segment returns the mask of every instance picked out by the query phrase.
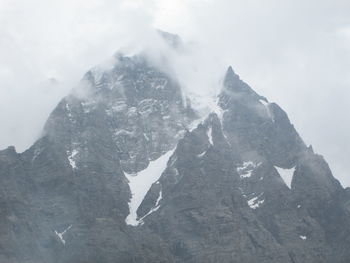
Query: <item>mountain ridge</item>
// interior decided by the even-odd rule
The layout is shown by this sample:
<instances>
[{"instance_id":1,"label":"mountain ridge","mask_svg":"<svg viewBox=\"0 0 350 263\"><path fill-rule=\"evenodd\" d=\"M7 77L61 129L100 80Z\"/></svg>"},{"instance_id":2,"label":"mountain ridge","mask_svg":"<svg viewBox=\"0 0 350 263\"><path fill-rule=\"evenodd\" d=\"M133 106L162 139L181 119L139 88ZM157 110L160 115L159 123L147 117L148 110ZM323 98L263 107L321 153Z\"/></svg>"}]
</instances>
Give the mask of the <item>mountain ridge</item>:
<instances>
[{"instance_id":1,"label":"mountain ridge","mask_svg":"<svg viewBox=\"0 0 350 263\"><path fill-rule=\"evenodd\" d=\"M0 262L52 263L125 262L327 262L347 262L350 258L349 247L350 221L350 195L333 176L324 158L305 145L284 111L276 104L259 95L234 72L229 66L214 111L206 116L200 116L184 99L180 85L171 77L148 62L142 55L128 56L118 55L115 65L103 71L90 70L84 77L80 87L61 100L46 122L42 137L23 153L16 153L14 146L0 151L0 235ZM283 172L289 172L289 180L284 176Z\"/></svg>"}]
</instances>

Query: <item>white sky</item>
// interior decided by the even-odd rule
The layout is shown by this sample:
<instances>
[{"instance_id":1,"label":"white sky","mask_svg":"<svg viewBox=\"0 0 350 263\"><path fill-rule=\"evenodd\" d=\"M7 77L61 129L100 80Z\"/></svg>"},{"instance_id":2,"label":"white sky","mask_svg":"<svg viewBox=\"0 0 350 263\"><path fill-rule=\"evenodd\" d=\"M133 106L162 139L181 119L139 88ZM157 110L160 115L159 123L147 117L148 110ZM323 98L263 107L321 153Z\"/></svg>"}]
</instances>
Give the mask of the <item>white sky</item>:
<instances>
[{"instance_id":1,"label":"white sky","mask_svg":"<svg viewBox=\"0 0 350 263\"><path fill-rule=\"evenodd\" d=\"M348 160L350 152L350 1L346 0L264 0L87 0L30 0L0 0L0 149L14 144L20 152L29 147L38 136L48 115L57 103L79 80L89 68L107 59L119 48L132 45L136 47L152 46L151 28L155 27L178 34L191 46L192 57L175 62L182 69L177 72L186 87L200 93L212 89L224 73L227 66L231 64L237 73L259 93L280 105L287 113L306 143L314 146L315 151L325 156L337 178L346 186L350 186L350 164Z\"/></svg>"}]
</instances>

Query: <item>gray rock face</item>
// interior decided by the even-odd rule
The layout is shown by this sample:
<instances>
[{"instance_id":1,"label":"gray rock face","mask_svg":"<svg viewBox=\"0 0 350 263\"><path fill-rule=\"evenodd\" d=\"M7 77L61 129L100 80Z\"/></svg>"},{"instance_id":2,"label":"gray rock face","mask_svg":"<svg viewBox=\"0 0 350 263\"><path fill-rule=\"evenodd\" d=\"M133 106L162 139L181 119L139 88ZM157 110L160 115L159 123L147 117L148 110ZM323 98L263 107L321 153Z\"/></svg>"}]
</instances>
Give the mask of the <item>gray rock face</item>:
<instances>
[{"instance_id":1,"label":"gray rock face","mask_svg":"<svg viewBox=\"0 0 350 263\"><path fill-rule=\"evenodd\" d=\"M188 262L192 263L207 262L291 262L350 262L350 190L343 188L333 176L325 160L306 146L281 108L255 92L235 74L231 67L227 71L219 102L219 112L212 113L194 129L189 128L199 116L183 100L181 89L177 82L155 67L142 55L130 57L119 54L110 68L94 68L85 75L80 85L59 103L48 119L41 137L29 150L18 154L12 146L0 152L0 262L37 263ZM164 35L173 47L179 45L178 36ZM135 213L134 225L127 220L133 209Z\"/></svg>"}]
</instances>

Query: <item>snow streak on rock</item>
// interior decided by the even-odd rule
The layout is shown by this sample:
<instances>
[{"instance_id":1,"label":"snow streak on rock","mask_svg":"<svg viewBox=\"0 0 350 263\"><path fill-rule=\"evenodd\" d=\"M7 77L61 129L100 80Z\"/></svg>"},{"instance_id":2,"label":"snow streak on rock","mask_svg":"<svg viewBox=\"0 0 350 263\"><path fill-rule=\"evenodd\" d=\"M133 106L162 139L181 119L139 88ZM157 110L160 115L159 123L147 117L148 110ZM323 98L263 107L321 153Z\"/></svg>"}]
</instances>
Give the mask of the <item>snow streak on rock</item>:
<instances>
[{"instance_id":1,"label":"snow streak on rock","mask_svg":"<svg viewBox=\"0 0 350 263\"><path fill-rule=\"evenodd\" d=\"M64 238L63 239L63 235L73 226L71 225L62 232L57 232L56 230L54 231L57 236L58 236L60 240L63 244L64 246L66 242Z\"/></svg>"},{"instance_id":2,"label":"snow streak on rock","mask_svg":"<svg viewBox=\"0 0 350 263\"><path fill-rule=\"evenodd\" d=\"M207 132L207 134L209 141L210 144L213 145L212 131L212 127L210 126Z\"/></svg>"},{"instance_id":3,"label":"snow streak on rock","mask_svg":"<svg viewBox=\"0 0 350 263\"><path fill-rule=\"evenodd\" d=\"M265 202L265 200L259 200L259 199L263 194L262 192L260 195L252 198L247 201L248 204L250 208L255 209L259 207L261 207L259 206Z\"/></svg>"},{"instance_id":4,"label":"snow streak on rock","mask_svg":"<svg viewBox=\"0 0 350 263\"><path fill-rule=\"evenodd\" d=\"M207 151L205 149L205 151L197 155L197 157L201 158L202 157L206 154Z\"/></svg>"},{"instance_id":5,"label":"snow streak on rock","mask_svg":"<svg viewBox=\"0 0 350 263\"><path fill-rule=\"evenodd\" d=\"M74 149L70 154L69 151L67 152L68 156L68 159L70 164L73 169L76 169L77 168L75 158L78 153L78 150Z\"/></svg>"},{"instance_id":6,"label":"snow streak on rock","mask_svg":"<svg viewBox=\"0 0 350 263\"><path fill-rule=\"evenodd\" d=\"M162 190L160 190L158 198L157 198L155 206L145 215L140 219L138 221L140 225L141 223L141 226L144 222L143 223L144 218L145 218L154 212L158 210L160 206L160 202L162 199Z\"/></svg>"},{"instance_id":7,"label":"snow streak on rock","mask_svg":"<svg viewBox=\"0 0 350 263\"><path fill-rule=\"evenodd\" d=\"M257 167L262 163L255 164L255 163L251 161L247 161L242 164L242 166L236 168L237 171L240 176L241 179L246 178L247 178L251 177L252 173L256 167Z\"/></svg>"},{"instance_id":8,"label":"snow streak on rock","mask_svg":"<svg viewBox=\"0 0 350 263\"><path fill-rule=\"evenodd\" d=\"M129 202L129 214L125 221L129 225L136 226L140 224L142 220L137 220L137 210L151 186L158 180L165 169L166 169L167 163L172 154L173 154L174 150L171 150L155 160L150 162L147 168L141 171L136 174L130 174L124 173L129 182L129 186L131 191L132 196Z\"/></svg>"},{"instance_id":9,"label":"snow streak on rock","mask_svg":"<svg viewBox=\"0 0 350 263\"><path fill-rule=\"evenodd\" d=\"M260 99L259 102L263 104L265 106L267 114L272 121L272 122L276 122L275 121L273 114L270 109L269 107L269 103L266 101L262 99Z\"/></svg>"}]
</instances>

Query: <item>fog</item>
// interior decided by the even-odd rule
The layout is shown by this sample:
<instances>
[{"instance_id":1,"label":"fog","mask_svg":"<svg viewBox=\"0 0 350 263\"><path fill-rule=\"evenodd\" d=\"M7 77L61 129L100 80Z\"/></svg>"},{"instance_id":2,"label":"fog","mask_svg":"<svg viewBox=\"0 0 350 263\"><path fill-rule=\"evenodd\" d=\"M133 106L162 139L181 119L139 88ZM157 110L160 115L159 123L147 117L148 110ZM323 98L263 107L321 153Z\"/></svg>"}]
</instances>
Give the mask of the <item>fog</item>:
<instances>
[{"instance_id":1,"label":"fog","mask_svg":"<svg viewBox=\"0 0 350 263\"><path fill-rule=\"evenodd\" d=\"M350 83L350 2L345 0L296 1L258 0L157 0L151 1L131 0L127 1L109 0L54 0L50 1L38 0L0 0L0 149L14 144L18 151L23 151L32 144L39 135L46 118L61 98L77 85L83 74L90 68L107 60L118 50L132 53L145 49L157 64L161 62L160 54L166 53L170 61L164 68L177 78L187 93L194 93L198 96L213 94L220 88L219 84L228 66L232 65L236 73L260 94L277 103L285 110L307 144L312 144L316 152L325 156L337 178L346 186L350 186L350 165L347 160L350 155L350 119L349 115ZM178 54L174 54L165 47L154 32L155 27L181 36L186 47Z\"/></svg>"}]
</instances>

